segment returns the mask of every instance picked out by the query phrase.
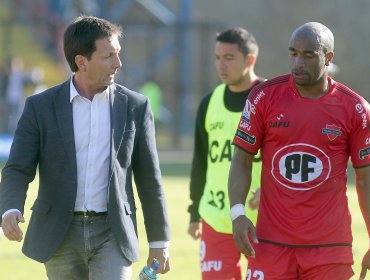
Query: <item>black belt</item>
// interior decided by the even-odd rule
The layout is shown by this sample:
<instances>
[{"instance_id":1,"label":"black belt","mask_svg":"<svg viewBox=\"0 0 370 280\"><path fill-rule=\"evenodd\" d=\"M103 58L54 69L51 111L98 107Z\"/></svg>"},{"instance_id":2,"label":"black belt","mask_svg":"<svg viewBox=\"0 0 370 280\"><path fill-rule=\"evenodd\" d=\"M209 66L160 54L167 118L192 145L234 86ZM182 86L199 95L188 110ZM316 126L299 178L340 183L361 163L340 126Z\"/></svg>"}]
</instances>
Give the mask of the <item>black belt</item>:
<instances>
[{"instance_id":1,"label":"black belt","mask_svg":"<svg viewBox=\"0 0 370 280\"><path fill-rule=\"evenodd\" d=\"M107 212L101 212L89 211L83 212L85 211L77 211L73 213L75 214L73 215L80 215L86 217L91 217L102 216L107 215Z\"/></svg>"}]
</instances>

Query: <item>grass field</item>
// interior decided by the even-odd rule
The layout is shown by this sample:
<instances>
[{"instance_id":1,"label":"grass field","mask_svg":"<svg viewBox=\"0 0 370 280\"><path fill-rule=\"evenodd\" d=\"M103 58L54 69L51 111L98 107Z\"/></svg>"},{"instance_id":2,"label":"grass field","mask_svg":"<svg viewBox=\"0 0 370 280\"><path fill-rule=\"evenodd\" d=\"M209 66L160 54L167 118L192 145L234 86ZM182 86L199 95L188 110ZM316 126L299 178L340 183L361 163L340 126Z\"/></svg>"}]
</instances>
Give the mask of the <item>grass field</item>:
<instances>
[{"instance_id":1,"label":"grass field","mask_svg":"<svg viewBox=\"0 0 370 280\"><path fill-rule=\"evenodd\" d=\"M172 235L171 248L170 247L172 271L167 274L159 276L161 280L186 280L190 279L195 280L200 279L200 272L198 262L198 242L193 241L186 233L188 224L188 215L186 211L189 202L188 185L189 179L185 177L165 176L164 183L169 209L169 215ZM43 280L47 279L45 274L43 265L29 259L22 255L21 250L21 243L7 241L4 237L0 237L0 280ZM357 196L354 188L350 187L348 193L349 201L352 213L353 220L354 244L353 249L355 261L354 268L356 275L353 279L358 279L362 256L369 246L367 235L362 216L358 207ZM134 264L134 276L136 276L141 268L146 262L148 248L144 231L142 219L140 211L139 216L139 230L141 261ZM26 208L25 218L28 222L30 215L29 208L34 199L37 190L36 183L33 183L30 188ZM27 224L22 225L24 231Z\"/></svg>"}]
</instances>

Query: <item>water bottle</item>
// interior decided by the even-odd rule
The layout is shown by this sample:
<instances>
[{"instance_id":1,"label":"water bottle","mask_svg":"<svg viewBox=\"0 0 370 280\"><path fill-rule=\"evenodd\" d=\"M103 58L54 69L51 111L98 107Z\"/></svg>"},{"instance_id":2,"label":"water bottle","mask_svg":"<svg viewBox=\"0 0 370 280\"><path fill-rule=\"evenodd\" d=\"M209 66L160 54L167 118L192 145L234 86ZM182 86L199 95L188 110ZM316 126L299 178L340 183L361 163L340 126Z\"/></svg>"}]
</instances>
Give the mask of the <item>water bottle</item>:
<instances>
[{"instance_id":1,"label":"water bottle","mask_svg":"<svg viewBox=\"0 0 370 280\"><path fill-rule=\"evenodd\" d=\"M137 279L138 280L147 280L158 279L158 274L153 273L159 268L159 264L157 260L155 259L153 259L153 260L150 267L144 266L139 275Z\"/></svg>"}]
</instances>

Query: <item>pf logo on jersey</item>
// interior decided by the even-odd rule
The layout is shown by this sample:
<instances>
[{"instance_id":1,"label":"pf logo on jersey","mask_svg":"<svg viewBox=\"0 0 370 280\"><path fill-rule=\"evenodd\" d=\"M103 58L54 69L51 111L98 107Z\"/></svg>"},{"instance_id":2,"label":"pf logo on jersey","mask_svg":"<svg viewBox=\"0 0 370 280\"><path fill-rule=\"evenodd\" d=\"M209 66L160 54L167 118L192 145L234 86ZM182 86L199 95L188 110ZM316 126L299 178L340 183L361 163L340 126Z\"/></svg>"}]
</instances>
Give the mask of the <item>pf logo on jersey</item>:
<instances>
[{"instance_id":1,"label":"pf logo on jersey","mask_svg":"<svg viewBox=\"0 0 370 280\"><path fill-rule=\"evenodd\" d=\"M320 149L312 145L301 143L286 146L278 150L274 155L272 159L272 167L271 174L283 187L294 190L304 191L312 189L319 186L328 179L331 171L331 166L329 157Z\"/></svg>"}]
</instances>

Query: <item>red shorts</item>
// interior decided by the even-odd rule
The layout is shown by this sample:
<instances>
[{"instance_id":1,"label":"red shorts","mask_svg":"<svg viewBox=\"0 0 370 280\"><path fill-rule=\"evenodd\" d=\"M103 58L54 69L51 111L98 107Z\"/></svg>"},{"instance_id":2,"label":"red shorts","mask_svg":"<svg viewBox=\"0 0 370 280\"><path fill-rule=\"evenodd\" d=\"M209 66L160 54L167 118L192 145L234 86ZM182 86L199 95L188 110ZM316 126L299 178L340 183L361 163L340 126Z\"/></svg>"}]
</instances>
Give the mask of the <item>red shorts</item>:
<instances>
[{"instance_id":1,"label":"red shorts","mask_svg":"<svg viewBox=\"0 0 370 280\"><path fill-rule=\"evenodd\" d=\"M277 279L286 280L349 280L354 274L352 268L353 261L352 248L348 246L322 247L308 248L294 248L262 242L258 244L252 244L256 253L256 258L250 258L248 263L247 280L279 280Z\"/></svg>"},{"instance_id":2,"label":"red shorts","mask_svg":"<svg viewBox=\"0 0 370 280\"><path fill-rule=\"evenodd\" d=\"M200 247L200 261L202 277L203 280L240 280L241 276L240 257L241 255L237 248L235 247L232 234L226 234L217 232L204 221L202 223L202 233Z\"/></svg>"}]
</instances>

